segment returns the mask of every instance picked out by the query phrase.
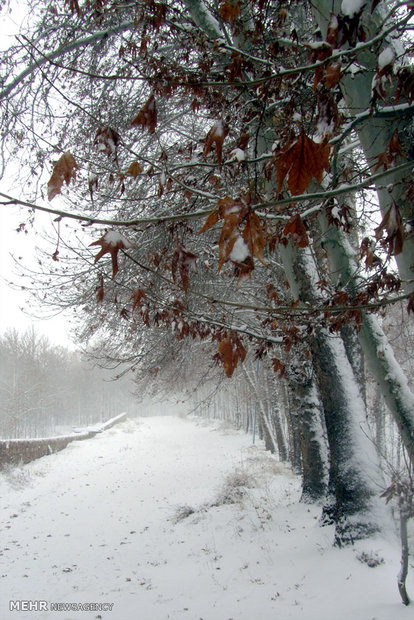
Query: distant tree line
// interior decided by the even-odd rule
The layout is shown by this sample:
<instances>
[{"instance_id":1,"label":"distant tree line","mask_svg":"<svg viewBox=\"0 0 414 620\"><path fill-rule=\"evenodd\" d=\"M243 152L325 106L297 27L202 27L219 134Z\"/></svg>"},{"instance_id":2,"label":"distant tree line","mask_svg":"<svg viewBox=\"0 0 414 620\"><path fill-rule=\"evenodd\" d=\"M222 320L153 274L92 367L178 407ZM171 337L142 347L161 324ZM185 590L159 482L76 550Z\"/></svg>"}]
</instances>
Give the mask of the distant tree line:
<instances>
[{"instance_id":1,"label":"distant tree line","mask_svg":"<svg viewBox=\"0 0 414 620\"><path fill-rule=\"evenodd\" d=\"M110 372L92 366L82 359L80 354L52 344L46 337L38 334L33 327L21 334L15 330L6 331L0 338L0 434L1 438L38 437L70 432L72 427L89 425L105 420L126 410L133 414L137 408L137 402L131 391L131 385L127 380L112 382Z\"/></svg>"}]
</instances>

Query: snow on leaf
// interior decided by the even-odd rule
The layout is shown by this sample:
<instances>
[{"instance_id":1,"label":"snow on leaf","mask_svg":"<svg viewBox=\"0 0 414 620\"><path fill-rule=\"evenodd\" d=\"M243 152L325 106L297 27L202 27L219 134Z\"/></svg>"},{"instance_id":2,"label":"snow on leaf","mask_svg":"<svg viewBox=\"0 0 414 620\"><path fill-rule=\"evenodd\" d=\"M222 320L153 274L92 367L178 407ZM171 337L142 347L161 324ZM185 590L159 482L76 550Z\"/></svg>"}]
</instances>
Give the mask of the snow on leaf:
<instances>
[{"instance_id":1,"label":"snow on leaf","mask_svg":"<svg viewBox=\"0 0 414 620\"><path fill-rule=\"evenodd\" d=\"M100 245L101 249L94 259L96 264L105 254L110 254L112 262L112 277L114 278L119 271L118 262L118 253L119 251L133 248L135 246L122 234L115 230L109 230L98 240L90 244L90 246Z\"/></svg>"},{"instance_id":2,"label":"snow on leaf","mask_svg":"<svg viewBox=\"0 0 414 620\"><path fill-rule=\"evenodd\" d=\"M48 199L51 201L56 195L60 194L64 181L68 186L72 179L75 180L76 176L76 170L79 168L73 156L70 152L65 152L54 165L53 172L48 184Z\"/></svg>"},{"instance_id":3,"label":"snow on leaf","mask_svg":"<svg viewBox=\"0 0 414 620\"><path fill-rule=\"evenodd\" d=\"M235 244L239 236L239 225L245 213L245 209L241 201L237 202L230 198L227 197L218 201L219 213L222 220L223 218L223 226L219 240L219 260L218 271L220 271L229 258Z\"/></svg>"},{"instance_id":4,"label":"snow on leaf","mask_svg":"<svg viewBox=\"0 0 414 620\"><path fill-rule=\"evenodd\" d=\"M188 251L182 245L176 249L173 256L171 269L174 282L177 283L178 279L177 272L179 273L182 285L186 294L188 293L189 285L189 272L190 270L197 274L197 264L198 255Z\"/></svg>"},{"instance_id":5,"label":"snow on leaf","mask_svg":"<svg viewBox=\"0 0 414 620\"><path fill-rule=\"evenodd\" d=\"M219 167L222 163L222 152L224 140L228 133L228 128L224 126L221 120L218 120L212 127L209 131L205 139L205 143L203 152L203 156L205 159L213 147L214 144L216 152Z\"/></svg>"},{"instance_id":6,"label":"snow on leaf","mask_svg":"<svg viewBox=\"0 0 414 620\"><path fill-rule=\"evenodd\" d=\"M330 150L329 146L326 142L316 143L302 132L300 136L284 149L277 159L276 166L278 185L278 191L281 191L285 178L288 177L287 187L292 195L298 195L303 193L309 186L313 177L320 184L323 176L323 172L329 170L329 154Z\"/></svg>"},{"instance_id":7,"label":"snow on leaf","mask_svg":"<svg viewBox=\"0 0 414 620\"><path fill-rule=\"evenodd\" d=\"M327 89L331 89L335 87L341 77L341 64L338 62L330 62L326 68L324 83Z\"/></svg>"},{"instance_id":8,"label":"snow on leaf","mask_svg":"<svg viewBox=\"0 0 414 620\"><path fill-rule=\"evenodd\" d=\"M98 152L105 153L108 157L108 158L112 157L117 163L117 151L119 143L121 138L117 131L116 131L110 127L100 127L96 133L94 140L94 144L97 148Z\"/></svg>"},{"instance_id":9,"label":"snow on leaf","mask_svg":"<svg viewBox=\"0 0 414 620\"><path fill-rule=\"evenodd\" d=\"M138 114L131 123L131 126L141 126L142 130L148 129L149 133L152 134L154 133L157 125L157 110L155 98L153 93L141 109Z\"/></svg>"},{"instance_id":10,"label":"snow on leaf","mask_svg":"<svg viewBox=\"0 0 414 620\"><path fill-rule=\"evenodd\" d=\"M378 70L381 71L386 67L387 67L393 64L395 59L395 53L394 49L390 46L388 46L379 54L378 59Z\"/></svg>"},{"instance_id":11,"label":"snow on leaf","mask_svg":"<svg viewBox=\"0 0 414 620\"><path fill-rule=\"evenodd\" d=\"M352 17L362 9L367 2L367 0L342 0L341 9L342 13L348 17Z\"/></svg>"}]
</instances>

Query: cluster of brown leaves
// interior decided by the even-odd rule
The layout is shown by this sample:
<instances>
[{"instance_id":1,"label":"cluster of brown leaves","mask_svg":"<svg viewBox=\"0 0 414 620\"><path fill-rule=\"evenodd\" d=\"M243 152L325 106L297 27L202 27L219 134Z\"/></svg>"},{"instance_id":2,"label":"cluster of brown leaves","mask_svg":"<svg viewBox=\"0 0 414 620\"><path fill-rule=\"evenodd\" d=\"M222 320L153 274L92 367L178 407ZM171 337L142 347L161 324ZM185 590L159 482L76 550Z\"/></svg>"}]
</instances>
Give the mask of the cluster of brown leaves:
<instances>
[{"instance_id":1,"label":"cluster of brown leaves","mask_svg":"<svg viewBox=\"0 0 414 620\"><path fill-rule=\"evenodd\" d=\"M241 10L241 0L226 0L219 6L219 12L221 17L224 21L232 23L240 16Z\"/></svg>"},{"instance_id":2,"label":"cluster of brown leaves","mask_svg":"<svg viewBox=\"0 0 414 620\"><path fill-rule=\"evenodd\" d=\"M70 181L76 179L76 172L79 168L73 156L70 152L65 152L54 165L52 175L48 183L48 199L51 200L57 195L61 193L63 184L69 185Z\"/></svg>"},{"instance_id":3,"label":"cluster of brown leaves","mask_svg":"<svg viewBox=\"0 0 414 620\"><path fill-rule=\"evenodd\" d=\"M255 212L250 208L251 196L247 194L237 200L227 197L219 200L216 209L209 215L199 234L206 232L221 220L223 224L219 240L219 261L218 270L220 271L225 263L231 259L236 265L239 282L249 275L254 268L253 257L257 258L261 263L265 264L263 254L266 244L265 235L259 218ZM246 256L242 261L233 260L231 254L238 239L245 244Z\"/></svg>"},{"instance_id":4,"label":"cluster of brown leaves","mask_svg":"<svg viewBox=\"0 0 414 620\"><path fill-rule=\"evenodd\" d=\"M134 246L126 237L117 231L109 230L98 240L90 244L90 246L95 246L100 245L101 249L95 258L95 263L99 261L105 254L110 254L112 262L112 277L114 278L119 271L118 260L118 251L133 248Z\"/></svg>"},{"instance_id":5,"label":"cluster of brown leaves","mask_svg":"<svg viewBox=\"0 0 414 620\"><path fill-rule=\"evenodd\" d=\"M286 377L286 366L280 360L276 358L272 358L272 363L273 371L278 373L279 380Z\"/></svg>"},{"instance_id":6,"label":"cluster of brown leaves","mask_svg":"<svg viewBox=\"0 0 414 620\"><path fill-rule=\"evenodd\" d=\"M94 144L97 148L98 152L101 152L107 155L108 158L113 158L116 163L118 163L118 148L121 138L117 131L110 127L100 127L96 133L94 140Z\"/></svg>"},{"instance_id":7,"label":"cluster of brown leaves","mask_svg":"<svg viewBox=\"0 0 414 620\"><path fill-rule=\"evenodd\" d=\"M404 153L403 153L399 139L398 131L396 129L393 133L386 151L382 152L377 155L377 164L374 169L374 173L382 167L386 171L389 167L393 167L396 165L398 157L404 157Z\"/></svg>"},{"instance_id":8,"label":"cluster of brown leaves","mask_svg":"<svg viewBox=\"0 0 414 620\"><path fill-rule=\"evenodd\" d=\"M131 126L140 126L143 130L148 129L149 133L152 134L154 133L157 125L157 108L155 98L153 94L152 94L136 116L131 123Z\"/></svg>"},{"instance_id":9,"label":"cluster of brown leaves","mask_svg":"<svg viewBox=\"0 0 414 620\"><path fill-rule=\"evenodd\" d=\"M414 102L414 70L410 67L400 67L397 72L397 77L398 83L396 92L395 97L395 101L397 104L402 96L406 98L410 104Z\"/></svg>"},{"instance_id":10,"label":"cluster of brown leaves","mask_svg":"<svg viewBox=\"0 0 414 620\"><path fill-rule=\"evenodd\" d=\"M382 264L380 259L375 253L375 244L373 240L366 236L361 242L360 251L360 258L365 260L365 269L370 270L381 265Z\"/></svg>"},{"instance_id":11,"label":"cluster of brown leaves","mask_svg":"<svg viewBox=\"0 0 414 620\"><path fill-rule=\"evenodd\" d=\"M239 362L243 362L246 356L246 350L241 340L235 332L232 331L227 333L225 337L219 341L218 348L217 359L222 363L227 377L231 377Z\"/></svg>"},{"instance_id":12,"label":"cluster of brown leaves","mask_svg":"<svg viewBox=\"0 0 414 620\"><path fill-rule=\"evenodd\" d=\"M176 250L173 256L171 269L174 282L177 283L179 274L185 293L187 294L189 286L189 274L190 270L197 274L197 264L198 255L188 251L181 245Z\"/></svg>"},{"instance_id":13,"label":"cluster of brown leaves","mask_svg":"<svg viewBox=\"0 0 414 620\"><path fill-rule=\"evenodd\" d=\"M282 189L284 181L287 177L287 188L293 196L302 194L309 186L313 178L321 185L324 171L329 171L329 162L330 148L327 142L316 143L303 132L298 137L286 145L283 150L277 152L267 166L267 175L270 176L272 167L275 166L276 170L278 185L278 193Z\"/></svg>"},{"instance_id":14,"label":"cluster of brown leaves","mask_svg":"<svg viewBox=\"0 0 414 620\"><path fill-rule=\"evenodd\" d=\"M300 248L304 248L309 246L309 241L305 225L303 220L299 214L295 214L297 215L292 216L285 226L283 230L283 236L281 239L281 244L287 245L289 239L293 244Z\"/></svg>"}]
</instances>

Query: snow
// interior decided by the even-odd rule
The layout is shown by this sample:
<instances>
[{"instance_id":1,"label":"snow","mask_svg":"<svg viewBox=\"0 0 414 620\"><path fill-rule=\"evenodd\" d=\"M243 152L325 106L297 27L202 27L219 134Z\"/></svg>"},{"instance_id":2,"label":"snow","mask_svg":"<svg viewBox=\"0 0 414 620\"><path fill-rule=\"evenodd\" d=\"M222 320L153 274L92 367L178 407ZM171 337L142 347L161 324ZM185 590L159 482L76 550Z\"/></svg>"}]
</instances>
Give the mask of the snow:
<instances>
[{"instance_id":1,"label":"snow","mask_svg":"<svg viewBox=\"0 0 414 620\"><path fill-rule=\"evenodd\" d=\"M232 250L230 254L230 260L237 262L242 262L250 255L248 247L246 243L240 235L236 240L233 246Z\"/></svg>"},{"instance_id":2,"label":"snow","mask_svg":"<svg viewBox=\"0 0 414 620\"><path fill-rule=\"evenodd\" d=\"M134 247L133 245L123 234L116 230L110 230L105 233L104 238L105 242L109 245L115 247L121 246L127 249Z\"/></svg>"},{"instance_id":3,"label":"snow","mask_svg":"<svg viewBox=\"0 0 414 620\"><path fill-rule=\"evenodd\" d=\"M239 148L236 148L231 151L230 156L231 159L235 159L239 162L245 161L246 157L246 155L245 151Z\"/></svg>"},{"instance_id":4,"label":"snow","mask_svg":"<svg viewBox=\"0 0 414 620\"><path fill-rule=\"evenodd\" d=\"M349 17L353 17L354 14L358 13L363 6L367 3L367 0L342 0L341 10L343 14Z\"/></svg>"},{"instance_id":5,"label":"snow","mask_svg":"<svg viewBox=\"0 0 414 620\"><path fill-rule=\"evenodd\" d=\"M332 547L333 528L319 526L320 508L297 503L301 490L298 478L259 445L252 446L250 436L219 424L175 417L157 417L126 421L87 441L71 443L66 450L0 475L2 524L1 528L0 617L4 620L84 619L142 620L230 620L272 619L329 620L407 620L413 611L400 603L396 583L400 555L394 536L366 541L341 550ZM9 600L46 601L48 611L9 611ZM73 606L70 611L50 611L50 603ZM367 557L384 561L373 569L364 561ZM407 591L414 592L414 580L410 573Z\"/></svg>"},{"instance_id":6,"label":"snow","mask_svg":"<svg viewBox=\"0 0 414 620\"><path fill-rule=\"evenodd\" d=\"M378 70L380 71L389 65L390 65L394 62L395 58L395 53L392 47L388 46L379 54L378 59Z\"/></svg>"}]
</instances>

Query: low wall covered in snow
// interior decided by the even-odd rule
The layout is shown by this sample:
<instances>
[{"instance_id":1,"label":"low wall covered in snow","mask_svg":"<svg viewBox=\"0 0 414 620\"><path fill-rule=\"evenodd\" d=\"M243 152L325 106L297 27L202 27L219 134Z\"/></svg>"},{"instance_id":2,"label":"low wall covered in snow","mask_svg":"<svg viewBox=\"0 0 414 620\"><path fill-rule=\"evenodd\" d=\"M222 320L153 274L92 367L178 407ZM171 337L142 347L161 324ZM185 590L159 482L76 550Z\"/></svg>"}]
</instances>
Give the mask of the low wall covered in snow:
<instances>
[{"instance_id":1,"label":"low wall covered in snow","mask_svg":"<svg viewBox=\"0 0 414 620\"><path fill-rule=\"evenodd\" d=\"M44 438L18 439L0 440L0 467L9 464L27 463L43 456L57 452L64 449L70 442L88 439L100 433L125 420L127 416L125 412L104 423L90 427L81 432L63 436Z\"/></svg>"}]
</instances>

